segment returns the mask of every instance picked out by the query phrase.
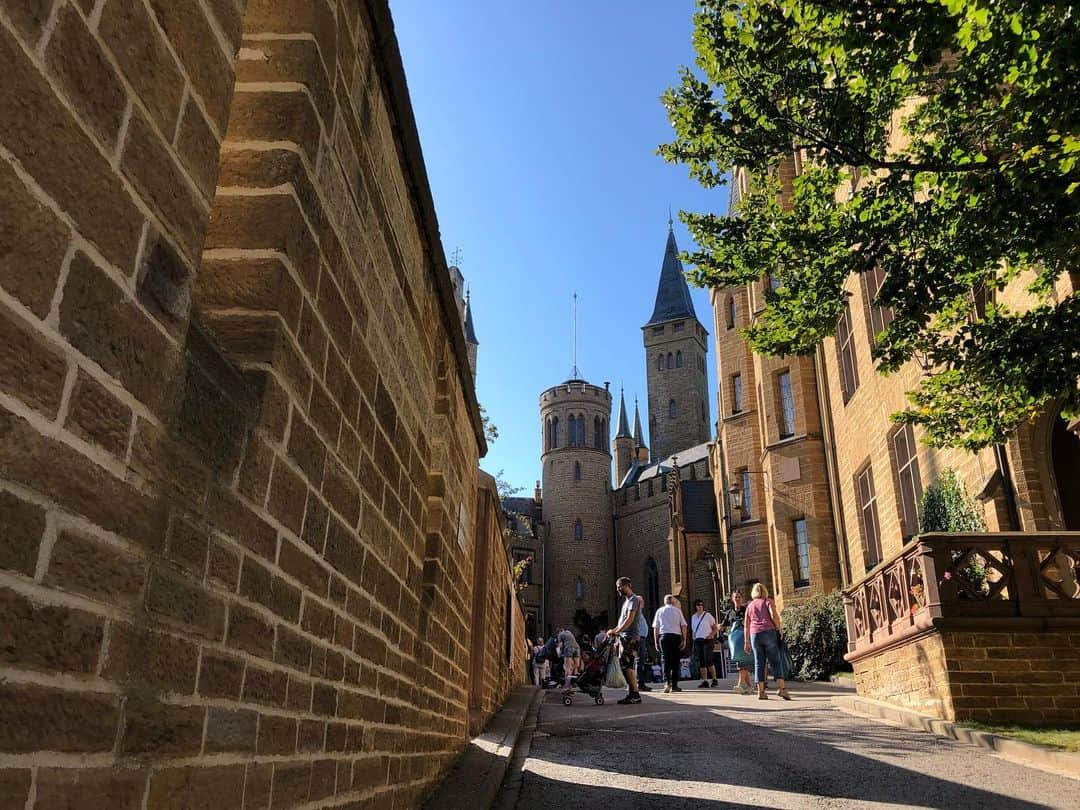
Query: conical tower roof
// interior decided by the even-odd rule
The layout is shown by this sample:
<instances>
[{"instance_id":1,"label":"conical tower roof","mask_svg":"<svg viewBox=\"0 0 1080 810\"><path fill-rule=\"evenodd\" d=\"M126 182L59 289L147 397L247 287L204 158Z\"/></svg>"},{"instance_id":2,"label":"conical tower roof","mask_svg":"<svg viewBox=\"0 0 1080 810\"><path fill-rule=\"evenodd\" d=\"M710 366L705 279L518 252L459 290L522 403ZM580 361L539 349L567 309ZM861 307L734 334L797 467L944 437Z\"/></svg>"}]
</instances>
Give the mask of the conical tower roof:
<instances>
[{"instance_id":1,"label":"conical tower roof","mask_svg":"<svg viewBox=\"0 0 1080 810\"><path fill-rule=\"evenodd\" d=\"M620 389L620 408L616 434L616 438L631 437L630 433L625 401L622 389Z\"/></svg>"},{"instance_id":2,"label":"conical tower roof","mask_svg":"<svg viewBox=\"0 0 1080 810\"><path fill-rule=\"evenodd\" d=\"M478 346L479 344L475 331L471 307L471 296L467 291L465 299L465 311L464 315L465 321L465 335L467 343Z\"/></svg>"},{"instance_id":3,"label":"conical tower roof","mask_svg":"<svg viewBox=\"0 0 1080 810\"><path fill-rule=\"evenodd\" d=\"M634 437L635 447L647 447L644 440L637 399L635 397Z\"/></svg>"},{"instance_id":4,"label":"conical tower roof","mask_svg":"<svg viewBox=\"0 0 1080 810\"><path fill-rule=\"evenodd\" d=\"M680 260L673 230L669 221L669 229L653 313L645 327L685 317L697 318L695 312L689 289Z\"/></svg>"}]
</instances>

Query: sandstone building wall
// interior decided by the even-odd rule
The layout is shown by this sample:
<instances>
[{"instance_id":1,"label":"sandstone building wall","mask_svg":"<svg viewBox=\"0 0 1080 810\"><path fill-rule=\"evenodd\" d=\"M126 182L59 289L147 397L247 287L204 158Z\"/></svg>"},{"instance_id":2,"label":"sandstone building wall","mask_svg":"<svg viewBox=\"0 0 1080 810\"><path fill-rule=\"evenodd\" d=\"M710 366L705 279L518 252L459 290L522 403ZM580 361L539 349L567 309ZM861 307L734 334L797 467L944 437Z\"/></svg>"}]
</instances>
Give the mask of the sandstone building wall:
<instances>
[{"instance_id":1,"label":"sandstone building wall","mask_svg":"<svg viewBox=\"0 0 1080 810\"><path fill-rule=\"evenodd\" d=\"M378 0L210 0L177 4L139 0L0 0L0 389L0 597L4 604L0 747L5 798L55 806L95 796L111 807L412 806L434 784L468 734L470 619L477 499L477 459L485 447L461 334L387 6Z\"/></svg>"},{"instance_id":2,"label":"sandstone building wall","mask_svg":"<svg viewBox=\"0 0 1080 810\"><path fill-rule=\"evenodd\" d=\"M615 604L614 589L611 491L611 458L609 436L611 397L609 390L576 379L543 391L540 400L540 414L546 437L549 420L558 419L560 436L557 442L545 438L542 466L543 517L546 526L544 583L547 591L545 599L546 635L560 627L573 628L576 610L585 609L593 618L606 611L611 620ZM571 445L568 430L571 416L584 416L585 434L583 445ZM601 419L600 447L596 447L595 421ZM575 536L575 525L580 521L580 539Z\"/></svg>"}]
</instances>

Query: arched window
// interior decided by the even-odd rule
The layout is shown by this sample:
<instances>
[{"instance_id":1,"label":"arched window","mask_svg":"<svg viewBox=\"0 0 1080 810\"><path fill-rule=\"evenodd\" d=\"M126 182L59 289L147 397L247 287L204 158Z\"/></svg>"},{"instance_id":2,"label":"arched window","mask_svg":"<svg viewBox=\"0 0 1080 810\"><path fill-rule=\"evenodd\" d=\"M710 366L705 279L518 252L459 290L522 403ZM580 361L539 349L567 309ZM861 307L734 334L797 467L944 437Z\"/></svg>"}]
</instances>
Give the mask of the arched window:
<instances>
[{"instance_id":1,"label":"arched window","mask_svg":"<svg viewBox=\"0 0 1080 810\"><path fill-rule=\"evenodd\" d=\"M667 355L666 360L668 369L674 368L673 359L673 355L670 351Z\"/></svg>"},{"instance_id":2,"label":"arched window","mask_svg":"<svg viewBox=\"0 0 1080 810\"><path fill-rule=\"evenodd\" d=\"M647 615L659 608L660 599L659 586L659 574L657 564L653 558L649 557L646 561L644 575L644 594L647 611Z\"/></svg>"},{"instance_id":3,"label":"arched window","mask_svg":"<svg viewBox=\"0 0 1080 810\"><path fill-rule=\"evenodd\" d=\"M681 351L676 351L676 367L680 369L683 365L683 359Z\"/></svg>"},{"instance_id":4,"label":"arched window","mask_svg":"<svg viewBox=\"0 0 1080 810\"><path fill-rule=\"evenodd\" d=\"M580 542L583 538L583 527L582 522L580 518L575 521L574 528L574 539Z\"/></svg>"},{"instance_id":5,"label":"arched window","mask_svg":"<svg viewBox=\"0 0 1080 810\"><path fill-rule=\"evenodd\" d=\"M736 317L736 305L733 296L728 296L726 310L727 314L726 329L732 329L735 327Z\"/></svg>"},{"instance_id":6,"label":"arched window","mask_svg":"<svg viewBox=\"0 0 1080 810\"><path fill-rule=\"evenodd\" d=\"M658 370L665 370L665 359L662 353L658 356L657 363Z\"/></svg>"},{"instance_id":7,"label":"arched window","mask_svg":"<svg viewBox=\"0 0 1080 810\"><path fill-rule=\"evenodd\" d=\"M551 445L552 449L558 449L560 442L560 430L559 419L557 416L553 418L552 435L552 443Z\"/></svg>"},{"instance_id":8,"label":"arched window","mask_svg":"<svg viewBox=\"0 0 1080 810\"><path fill-rule=\"evenodd\" d=\"M581 578L577 577L575 583L575 599L580 600L584 598L584 584Z\"/></svg>"},{"instance_id":9,"label":"arched window","mask_svg":"<svg viewBox=\"0 0 1080 810\"><path fill-rule=\"evenodd\" d=\"M673 419L677 417L677 408L675 400L671 399L669 402L669 418Z\"/></svg>"},{"instance_id":10,"label":"arched window","mask_svg":"<svg viewBox=\"0 0 1080 810\"><path fill-rule=\"evenodd\" d=\"M551 423L550 416L544 420L543 429L543 444L544 452L546 452L550 449L551 433Z\"/></svg>"},{"instance_id":11,"label":"arched window","mask_svg":"<svg viewBox=\"0 0 1080 810\"><path fill-rule=\"evenodd\" d=\"M702 422L708 422L707 415L707 407L706 403L703 399L701 402L701 416Z\"/></svg>"},{"instance_id":12,"label":"arched window","mask_svg":"<svg viewBox=\"0 0 1080 810\"><path fill-rule=\"evenodd\" d=\"M593 446L597 449L604 449L604 442L603 421L600 416L594 416L594 439Z\"/></svg>"},{"instance_id":13,"label":"arched window","mask_svg":"<svg viewBox=\"0 0 1080 810\"><path fill-rule=\"evenodd\" d=\"M574 462L574 481L581 481L581 467L580 462Z\"/></svg>"}]
</instances>

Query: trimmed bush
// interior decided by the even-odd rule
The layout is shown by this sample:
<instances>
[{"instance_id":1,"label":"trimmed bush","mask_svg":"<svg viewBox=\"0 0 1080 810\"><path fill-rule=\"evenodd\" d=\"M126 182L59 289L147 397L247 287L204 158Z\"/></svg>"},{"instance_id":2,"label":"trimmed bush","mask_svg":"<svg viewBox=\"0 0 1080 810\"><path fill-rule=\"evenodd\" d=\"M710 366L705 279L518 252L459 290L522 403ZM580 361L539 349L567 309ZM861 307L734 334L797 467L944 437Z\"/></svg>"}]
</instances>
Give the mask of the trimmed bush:
<instances>
[{"instance_id":1,"label":"trimmed bush","mask_svg":"<svg viewBox=\"0 0 1080 810\"><path fill-rule=\"evenodd\" d=\"M796 677L803 680L824 680L835 672L851 668L842 658L847 651L847 636L843 600L839 590L826 594L818 594L801 603L785 606L782 614L783 636L792 658Z\"/></svg>"},{"instance_id":2,"label":"trimmed bush","mask_svg":"<svg viewBox=\"0 0 1080 810\"><path fill-rule=\"evenodd\" d=\"M938 477L923 493L920 504L920 533L945 532L986 532L986 525L981 508L968 494L965 488L951 468L945 468Z\"/></svg>"}]
</instances>

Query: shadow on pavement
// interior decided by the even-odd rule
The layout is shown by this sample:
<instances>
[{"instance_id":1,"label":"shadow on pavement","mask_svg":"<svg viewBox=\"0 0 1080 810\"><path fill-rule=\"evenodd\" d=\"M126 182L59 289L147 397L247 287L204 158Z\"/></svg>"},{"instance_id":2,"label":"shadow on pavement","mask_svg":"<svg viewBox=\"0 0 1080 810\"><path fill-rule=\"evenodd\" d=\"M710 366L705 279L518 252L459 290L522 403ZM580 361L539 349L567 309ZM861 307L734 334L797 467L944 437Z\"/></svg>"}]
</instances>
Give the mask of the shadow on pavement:
<instances>
[{"instance_id":1,"label":"shadow on pavement","mask_svg":"<svg viewBox=\"0 0 1080 810\"><path fill-rule=\"evenodd\" d=\"M981 785L964 783L970 776L960 767L953 781L865 754L876 754L892 759L915 756L926 765L928 757L970 756L968 752L935 737L862 722L854 731L849 721L827 722L836 712L820 702L793 703L763 711L750 706L704 705L648 700L640 706L568 707L547 702L541 713L539 730L550 736L537 738L527 765L528 793L572 799L573 806L620 807L803 807L829 801L937 808L993 807L999 810L1024 810L1068 806L1077 786L1071 781L995 760L987 769L1021 768L1007 789L1038 793L1050 805L1017 798ZM605 804L585 804L594 799ZM858 746L866 753L849 750Z\"/></svg>"}]
</instances>

